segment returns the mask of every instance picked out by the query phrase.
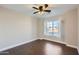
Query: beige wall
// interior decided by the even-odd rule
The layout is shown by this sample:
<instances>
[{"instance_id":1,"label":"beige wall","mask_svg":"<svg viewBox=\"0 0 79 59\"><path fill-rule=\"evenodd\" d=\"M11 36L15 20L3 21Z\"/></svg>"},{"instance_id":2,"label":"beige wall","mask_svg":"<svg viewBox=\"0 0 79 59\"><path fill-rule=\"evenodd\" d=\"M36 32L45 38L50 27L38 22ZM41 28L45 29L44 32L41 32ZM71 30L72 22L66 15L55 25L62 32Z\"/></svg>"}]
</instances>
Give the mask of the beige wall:
<instances>
[{"instance_id":1,"label":"beige wall","mask_svg":"<svg viewBox=\"0 0 79 59\"><path fill-rule=\"evenodd\" d=\"M36 29L36 19L30 16L27 16L11 10L9 10L5 8L0 7L0 49L4 49L10 46L16 45L20 43L25 42L32 40L36 38L36 32L37 34Z\"/></svg>"},{"instance_id":2,"label":"beige wall","mask_svg":"<svg viewBox=\"0 0 79 59\"><path fill-rule=\"evenodd\" d=\"M77 46L77 9L73 9L75 10L72 10L68 12L63 15L64 24L65 32L65 42L69 45Z\"/></svg>"},{"instance_id":3,"label":"beige wall","mask_svg":"<svg viewBox=\"0 0 79 59\"><path fill-rule=\"evenodd\" d=\"M38 37L41 38L46 38L54 41L63 42L69 45L76 47L77 45L77 9L72 9L74 10L71 10L67 12L62 15L56 17L52 17L44 19L37 20L39 21L38 26L39 27L38 32L39 33ZM44 27L43 29L43 27L44 23L43 25L44 20L48 20L51 19L51 20L55 18L57 18L63 21L62 26L63 24L64 30L64 38L62 35L61 38L57 38L52 36L47 36L43 34Z\"/></svg>"},{"instance_id":4,"label":"beige wall","mask_svg":"<svg viewBox=\"0 0 79 59\"><path fill-rule=\"evenodd\" d=\"M78 11L77 17L78 15L78 23L77 21L78 25L77 23L78 27L78 53L79 51L79 6L77 11Z\"/></svg>"}]
</instances>

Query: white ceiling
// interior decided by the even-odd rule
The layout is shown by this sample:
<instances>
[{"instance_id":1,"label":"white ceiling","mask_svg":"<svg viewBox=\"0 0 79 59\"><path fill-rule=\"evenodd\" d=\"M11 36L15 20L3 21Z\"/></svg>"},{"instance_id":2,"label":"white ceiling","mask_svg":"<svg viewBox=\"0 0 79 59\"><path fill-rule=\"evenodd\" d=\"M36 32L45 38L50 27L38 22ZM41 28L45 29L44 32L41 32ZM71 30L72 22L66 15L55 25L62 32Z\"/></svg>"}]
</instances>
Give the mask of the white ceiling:
<instances>
[{"instance_id":1,"label":"white ceiling","mask_svg":"<svg viewBox=\"0 0 79 59\"><path fill-rule=\"evenodd\" d=\"M67 11L75 8L79 5L77 4L49 4L48 10L49 8L51 11L51 13L45 13L41 15L37 13L38 14L33 14L34 11L37 11L32 8L34 6L38 7L40 5L36 4L2 4L4 5L0 5L2 6L9 9L19 12L23 13L29 16L42 17L46 17L55 16L65 13L63 12L67 12Z\"/></svg>"}]
</instances>

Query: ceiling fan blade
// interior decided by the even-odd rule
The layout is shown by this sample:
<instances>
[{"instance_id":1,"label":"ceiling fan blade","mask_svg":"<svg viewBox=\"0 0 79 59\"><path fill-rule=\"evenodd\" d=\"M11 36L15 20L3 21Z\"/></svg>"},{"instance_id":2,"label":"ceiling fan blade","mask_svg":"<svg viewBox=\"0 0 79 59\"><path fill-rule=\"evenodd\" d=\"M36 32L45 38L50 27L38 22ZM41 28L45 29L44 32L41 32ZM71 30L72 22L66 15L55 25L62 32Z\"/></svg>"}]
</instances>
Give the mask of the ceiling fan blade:
<instances>
[{"instance_id":1,"label":"ceiling fan blade","mask_svg":"<svg viewBox=\"0 0 79 59\"><path fill-rule=\"evenodd\" d=\"M48 6L48 4L44 4L45 8L49 7Z\"/></svg>"},{"instance_id":2,"label":"ceiling fan blade","mask_svg":"<svg viewBox=\"0 0 79 59\"><path fill-rule=\"evenodd\" d=\"M44 12L51 12L51 10L44 10Z\"/></svg>"},{"instance_id":3,"label":"ceiling fan blade","mask_svg":"<svg viewBox=\"0 0 79 59\"><path fill-rule=\"evenodd\" d=\"M32 14L35 14L39 12L40 11L37 11Z\"/></svg>"},{"instance_id":4,"label":"ceiling fan blade","mask_svg":"<svg viewBox=\"0 0 79 59\"><path fill-rule=\"evenodd\" d=\"M39 10L39 9L35 7L31 7L37 10Z\"/></svg>"}]
</instances>

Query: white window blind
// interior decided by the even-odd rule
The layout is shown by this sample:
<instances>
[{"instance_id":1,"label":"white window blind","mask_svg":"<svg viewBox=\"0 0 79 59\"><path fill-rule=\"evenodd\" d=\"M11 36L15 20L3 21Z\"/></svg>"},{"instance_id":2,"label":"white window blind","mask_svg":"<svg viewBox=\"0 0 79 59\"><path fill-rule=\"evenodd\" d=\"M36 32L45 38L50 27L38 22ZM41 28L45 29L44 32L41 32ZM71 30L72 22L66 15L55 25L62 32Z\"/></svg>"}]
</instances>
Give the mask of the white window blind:
<instances>
[{"instance_id":1,"label":"white window blind","mask_svg":"<svg viewBox=\"0 0 79 59\"><path fill-rule=\"evenodd\" d=\"M59 20L53 20L49 21L45 21L44 24L44 34L46 35L53 36L60 37L60 25L61 25Z\"/></svg>"}]
</instances>

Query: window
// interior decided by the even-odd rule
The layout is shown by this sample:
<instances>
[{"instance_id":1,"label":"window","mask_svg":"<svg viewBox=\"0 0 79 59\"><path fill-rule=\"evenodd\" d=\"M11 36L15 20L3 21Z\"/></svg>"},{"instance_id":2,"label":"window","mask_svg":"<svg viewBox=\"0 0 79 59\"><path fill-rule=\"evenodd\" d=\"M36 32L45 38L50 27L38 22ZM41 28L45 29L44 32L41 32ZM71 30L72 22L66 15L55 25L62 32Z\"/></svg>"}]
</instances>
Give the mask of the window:
<instances>
[{"instance_id":1,"label":"window","mask_svg":"<svg viewBox=\"0 0 79 59\"><path fill-rule=\"evenodd\" d=\"M60 35L60 21L58 20L53 20L51 21L45 21L44 26L44 34L47 35L59 37Z\"/></svg>"}]
</instances>

